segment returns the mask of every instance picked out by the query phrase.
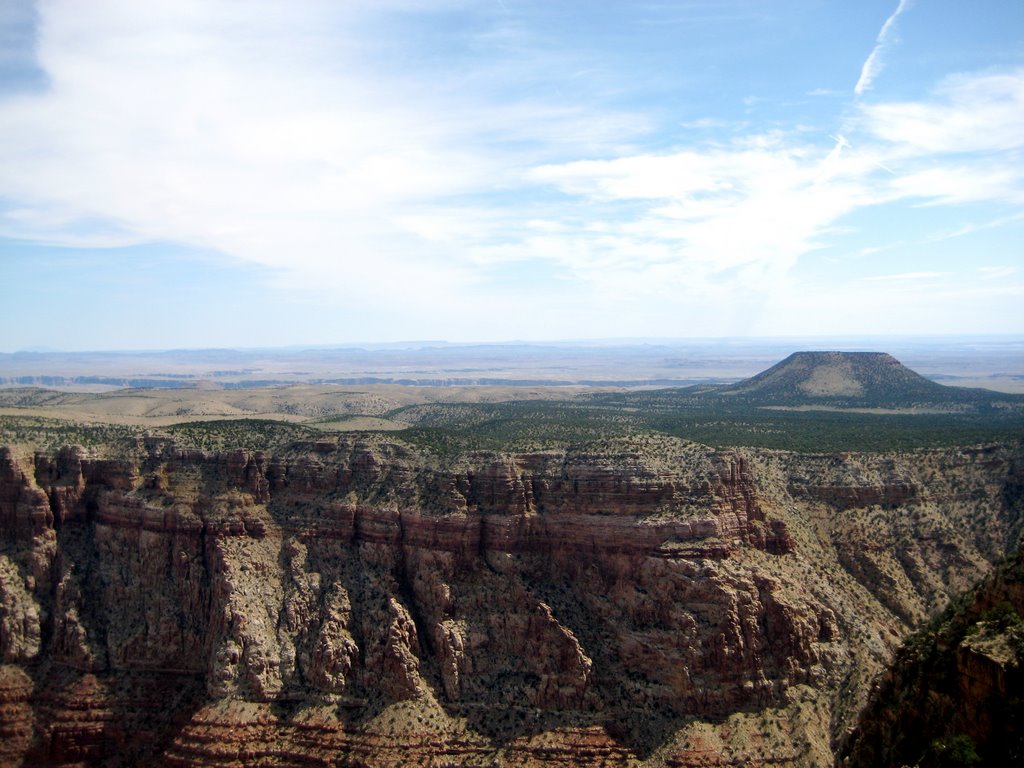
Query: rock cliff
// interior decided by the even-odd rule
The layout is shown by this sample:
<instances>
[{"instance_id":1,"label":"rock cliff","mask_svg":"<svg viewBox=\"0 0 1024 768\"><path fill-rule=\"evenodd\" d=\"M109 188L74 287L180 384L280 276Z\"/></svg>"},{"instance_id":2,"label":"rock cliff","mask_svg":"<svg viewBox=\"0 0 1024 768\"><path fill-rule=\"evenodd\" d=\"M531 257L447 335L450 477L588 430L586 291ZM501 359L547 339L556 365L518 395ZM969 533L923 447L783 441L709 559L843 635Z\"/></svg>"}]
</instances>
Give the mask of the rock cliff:
<instances>
[{"instance_id":1,"label":"rock cliff","mask_svg":"<svg viewBox=\"0 0 1024 768\"><path fill-rule=\"evenodd\" d=\"M822 765L866 697L869 682L912 626L989 570L1019 536L1024 460L1010 447L883 456L809 456L763 451L716 451L669 438L639 438L531 454L473 454L442 463L399 445L371 439L299 443L274 453L189 451L166 438L146 437L129 454L103 457L72 446L50 455L0 448L0 763L7 765L541 765Z\"/></svg>"},{"instance_id":2,"label":"rock cliff","mask_svg":"<svg viewBox=\"0 0 1024 768\"><path fill-rule=\"evenodd\" d=\"M1019 696L1024 684L1024 552L1020 550L994 573L901 648L892 668L876 681L868 707L859 716L857 729L842 747L843 766L890 766L1019 765L1024 759L1024 702Z\"/></svg>"}]
</instances>

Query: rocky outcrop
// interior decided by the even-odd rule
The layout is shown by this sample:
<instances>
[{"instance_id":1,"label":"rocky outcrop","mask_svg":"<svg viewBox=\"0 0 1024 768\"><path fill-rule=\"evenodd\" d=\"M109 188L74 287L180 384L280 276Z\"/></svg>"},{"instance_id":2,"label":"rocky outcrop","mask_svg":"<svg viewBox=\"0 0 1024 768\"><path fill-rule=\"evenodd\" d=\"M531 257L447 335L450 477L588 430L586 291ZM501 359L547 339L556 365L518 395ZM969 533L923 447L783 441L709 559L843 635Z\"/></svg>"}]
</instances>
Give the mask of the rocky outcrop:
<instances>
[{"instance_id":1,"label":"rocky outcrop","mask_svg":"<svg viewBox=\"0 0 1024 768\"><path fill-rule=\"evenodd\" d=\"M0 727L6 735L0 762L40 765L162 762L175 765L300 764L542 764L613 765L651 760L673 765L713 765L712 743L754 762L747 734L770 734L781 764L813 764L829 751L830 717L798 713L835 710L858 665L882 663L912 619L911 607L952 590L950 572L931 569L931 548L954 550L982 572L1016 529L1019 506L1006 491L1020 474L1020 461L1009 448L982 454L926 454L894 460L873 457L803 457L769 452L713 451L672 439L597 444L576 450L515 455L476 454L442 464L394 443L346 440L303 443L275 453L186 451L169 439L148 437L129 456L99 458L72 446L52 455L0 450ZM910 531L924 532L931 508L944 503L955 527L930 530L918 572L894 598L871 592L884 586L848 550L849 521L872 515L882 497L889 517L916 520ZM985 524L969 541L959 534L957 493ZM877 547L893 546L894 523L878 528ZM776 720L806 722L803 733L768 725ZM946 479L929 485L931 470Z\"/></svg>"},{"instance_id":2,"label":"rocky outcrop","mask_svg":"<svg viewBox=\"0 0 1024 768\"><path fill-rule=\"evenodd\" d=\"M976 583L1019 541L1024 527L1024 506L1021 491L1024 486L1024 464L1018 454L995 447L916 452L864 460L854 455L802 456L785 455L782 459L787 495L806 509L809 516L825 528L841 566L869 589L908 630L934 614L938 608Z\"/></svg>"},{"instance_id":3,"label":"rocky outcrop","mask_svg":"<svg viewBox=\"0 0 1024 768\"><path fill-rule=\"evenodd\" d=\"M1024 681L1024 549L927 629L915 635L898 653L894 667L878 680L869 704L862 713L856 728L843 744L843 766L956 765L1018 765L1024 758L1024 704L1020 697Z\"/></svg>"}]
</instances>

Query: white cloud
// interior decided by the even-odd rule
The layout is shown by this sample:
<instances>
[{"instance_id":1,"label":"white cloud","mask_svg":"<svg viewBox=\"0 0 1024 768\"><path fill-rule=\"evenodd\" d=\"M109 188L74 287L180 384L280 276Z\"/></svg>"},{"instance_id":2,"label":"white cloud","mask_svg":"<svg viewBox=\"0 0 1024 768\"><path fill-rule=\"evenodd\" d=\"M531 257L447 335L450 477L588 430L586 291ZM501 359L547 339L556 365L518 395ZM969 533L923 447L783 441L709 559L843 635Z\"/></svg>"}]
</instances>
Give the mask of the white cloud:
<instances>
[{"instance_id":1,"label":"white cloud","mask_svg":"<svg viewBox=\"0 0 1024 768\"><path fill-rule=\"evenodd\" d=\"M514 27L500 27L500 42L514 54L487 58L485 67L436 70L391 66L387 37L366 34L383 5L372 3L249 4L242 19L236 7L193 0L58 2L42 5L38 60L52 82L49 91L0 101L0 192L9 206L0 212L0 234L85 246L165 241L184 244L270 269L278 286L326 301L392 307L411 316L443 315L454 329L473 315L509 316L542 336L561 319L575 317L572 328L592 321L595 335L645 334L678 316L692 324L679 331L708 334L721 327L713 312L742 294L749 305L735 310L750 322L778 296L792 296L790 274L800 259L851 230L846 217L869 207L890 204L948 206L981 201L1024 203L1024 163L1007 162L1024 142L1022 72L958 75L924 100L857 106L840 133L753 130L729 143L703 143L656 151L642 148L652 118L524 88L545 70L584 71L562 50L526 57ZM386 7L415 14L459 6L458 0L427 4L393 0ZM907 8L904 0L883 27L873 56L891 41L893 21ZM744 125L709 117L685 124L690 128ZM516 267L520 291L517 295L503 284ZM877 58L862 74L863 90L877 73ZM543 282L559 286L557 301ZM523 296L538 303L524 312Z\"/></svg>"},{"instance_id":2,"label":"white cloud","mask_svg":"<svg viewBox=\"0 0 1024 768\"><path fill-rule=\"evenodd\" d=\"M853 91L858 97L871 88L874 80L881 73L883 66L883 57L885 51L891 43L891 37L896 20L906 9L910 5L910 0L900 0L896 9L886 20L876 38L876 44L863 64L860 75Z\"/></svg>"},{"instance_id":3,"label":"white cloud","mask_svg":"<svg viewBox=\"0 0 1024 768\"><path fill-rule=\"evenodd\" d=\"M719 285L728 285L746 296L767 296L782 289L799 258L842 236L841 219L857 211L882 205L951 206L982 202L1024 206L1024 164L1008 162L1005 152L1024 140L1020 109L1006 106L1007 94L1017 94L1019 73L959 77L942 84L932 100L905 104L864 106L848 127L855 139L839 133L830 148L807 143L804 135L775 132L748 136L727 145L712 145L660 154L635 154L608 160L589 160L539 166L527 178L556 187L566 196L566 210L588 212L578 225L530 246L530 251L559 262L580 280L589 281L604 295L715 294ZM928 115L928 122L946 133L934 141L913 141L911 127L896 124L893 114ZM877 280L937 278L941 273L913 272ZM954 126L985 122L985 139ZM1009 223L1019 218L1013 215L993 221ZM952 162L941 158L949 151L957 153ZM860 251L879 252L886 245Z\"/></svg>"},{"instance_id":4,"label":"white cloud","mask_svg":"<svg viewBox=\"0 0 1024 768\"><path fill-rule=\"evenodd\" d=\"M937 153L997 151L1024 147L1024 69L1009 72L977 75L958 74L945 79L936 90L934 100L861 105L863 127L878 138L888 142L903 144L911 151Z\"/></svg>"},{"instance_id":5,"label":"white cloud","mask_svg":"<svg viewBox=\"0 0 1024 768\"><path fill-rule=\"evenodd\" d=\"M179 0L141 3L55 1L41 8L38 57L52 84L49 90L0 103L0 191L11 207L0 215L0 234L84 246L169 241L200 247L279 271L279 284L343 292L350 300L375 302L381 294L421 305L465 290L475 277L448 236L479 237L465 227L432 232L426 222L435 212L455 218L447 199L505 188L518 181L519 166L565 142L598 151L643 129L643 120L610 111L596 119L581 106L526 98L489 102L474 80L483 73L446 78L429 71L400 75L390 70L382 40L362 36L382 7L377 3L260 3L245 6ZM395 3L387 8L423 14L460 3Z\"/></svg>"},{"instance_id":6,"label":"white cloud","mask_svg":"<svg viewBox=\"0 0 1024 768\"><path fill-rule=\"evenodd\" d=\"M1016 166L1008 167L999 162L982 161L971 164L966 163L914 170L890 180L888 187L894 199L917 199L928 205L948 205L984 201L1024 204L1024 169Z\"/></svg>"},{"instance_id":7,"label":"white cloud","mask_svg":"<svg viewBox=\"0 0 1024 768\"><path fill-rule=\"evenodd\" d=\"M867 155L843 155L844 139L829 151L787 143L782 136L755 137L736 145L696 150L682 150L666 155L639 155L604 161L586 161L542 166L529 173L530 180L553 185L565 194L567 214L558 218L568 228L526 241L527 250L536 256L555 261L578 281L585 282L603 299L630 297L639 300L699 299L702 304L729 301L728 294L739 287L743 293L764 294L776 289L800 256L816 248L836 220L868 200L862 177L875 169ZM587 215L577 221L571 212L581 205Z\"/></svg>"}]
</instances>

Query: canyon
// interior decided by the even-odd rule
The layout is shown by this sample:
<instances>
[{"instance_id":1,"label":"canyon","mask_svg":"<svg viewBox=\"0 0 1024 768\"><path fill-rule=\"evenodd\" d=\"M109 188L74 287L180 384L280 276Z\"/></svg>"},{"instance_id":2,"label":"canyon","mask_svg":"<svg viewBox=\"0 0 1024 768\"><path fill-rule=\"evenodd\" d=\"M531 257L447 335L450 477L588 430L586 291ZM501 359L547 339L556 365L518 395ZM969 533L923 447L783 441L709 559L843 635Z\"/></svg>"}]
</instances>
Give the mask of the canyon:
<instances>
[{"instance_id":1,"label":"canyon","mask_svg":"<svg viewBox=\"0 0 1024 768\"><path fill-rule=\"evenodd\" d=\"M1019 443L884 453L800 453L763 449L715 449L667 436L630 436L529 452L479 451L441 457L377 435L343 435L283 444L267 451L198 449L149 433L125 448L0 448L0 765L365 765L546 765L613 766L830 765L869 696L873 681L911 630L981 578L1018 545L1022 523L1024 456Z\"/></svg>"}]
</instances>

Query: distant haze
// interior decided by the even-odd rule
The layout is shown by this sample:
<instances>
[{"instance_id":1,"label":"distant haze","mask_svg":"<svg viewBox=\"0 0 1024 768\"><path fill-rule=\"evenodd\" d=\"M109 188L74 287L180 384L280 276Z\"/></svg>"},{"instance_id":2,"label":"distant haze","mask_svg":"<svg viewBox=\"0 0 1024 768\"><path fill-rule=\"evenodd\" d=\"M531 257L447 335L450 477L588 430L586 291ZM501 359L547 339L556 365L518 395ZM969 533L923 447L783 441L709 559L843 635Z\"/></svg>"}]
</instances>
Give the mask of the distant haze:
<instances>
[{"instance_id":1,"label":"distant haze","mask_svg":"<svg viewBox=\"0 0 1024 768\"><path fill-rule=\"evenodd\" d=\"M875 351L892 354L908 367L940 383L982 387L1009 392L1024 392L1024 337L813 338L592 341L568 341L547 343L455 344L434 341L323 347L68 353L27 351L0 355L0 387L38 386L85 391L147 387L262 387L295 384L453 386L526 388L560 386L661 387L729 383L758 374L794 352L813 350Z\"/></svg>"},{"instance_id":2,"label":"distant haze","mask_svg":"<svg viewBox=\"0 0 1024 768\"><path fill-rule=\"evenodd\" d=\"M429 338L465 342L583 338L672 338L1024 333L1024 10L1019 0L987 0L984 4L899 0L848 3L704 1L393 0L206 2L171 0L6 0L0 11L0 351L268 347Z\"/></svg>"}]
</instances>

